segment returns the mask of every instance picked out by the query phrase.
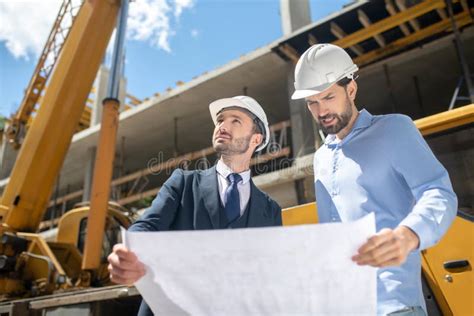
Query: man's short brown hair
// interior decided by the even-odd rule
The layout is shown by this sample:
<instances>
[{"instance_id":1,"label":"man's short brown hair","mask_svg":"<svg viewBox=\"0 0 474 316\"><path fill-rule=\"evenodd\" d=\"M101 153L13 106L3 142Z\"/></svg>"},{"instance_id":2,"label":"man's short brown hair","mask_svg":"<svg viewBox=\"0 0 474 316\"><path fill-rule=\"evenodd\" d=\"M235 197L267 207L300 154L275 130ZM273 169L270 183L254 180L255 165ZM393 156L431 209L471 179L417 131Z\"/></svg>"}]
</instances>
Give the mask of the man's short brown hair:
<instances>
[{"instance_id":1,"label":"man's short brown hair","mask_svg":"<svg viewBox=\"0 0 474 316\"><path fill-rule=\"evenodd\" d=\"M345 77L343 78L338 81L337 80L337 85L338 85L344 88L353 80L355 80L347 77Z\"/></svg>"}]
</instances>

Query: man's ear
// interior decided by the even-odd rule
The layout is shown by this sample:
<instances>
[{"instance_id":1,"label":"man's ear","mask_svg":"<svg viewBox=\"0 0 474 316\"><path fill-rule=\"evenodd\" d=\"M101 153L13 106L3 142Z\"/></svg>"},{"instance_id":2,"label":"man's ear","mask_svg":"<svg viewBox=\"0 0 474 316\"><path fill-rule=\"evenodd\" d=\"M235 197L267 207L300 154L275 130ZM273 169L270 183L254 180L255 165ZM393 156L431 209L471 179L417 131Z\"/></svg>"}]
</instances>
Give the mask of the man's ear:
<instances>
[{"instance_id":1,"label":"man's ear","mask_svg":"<svg viewBox=\"0 0 474 316\"><path fill-rule=\"evenodd\" d=\"M259 133L255 133L254 135L253 133L253 142L256 146L257 148L261 143L262 145L263 139L263 135Z\"/></svg>"},{"instance_id":2,"label":"man's ear","mask_svg":"<svg viewBox=\"0 0 474 316\"><path fill-rule=\"evenodd\" d=\"M356 96L358 87L356 82L355 80L351 80L351 81L347 86L347 93L349 97L352 101L354 101Z\"/></svg>"}]
</instances>

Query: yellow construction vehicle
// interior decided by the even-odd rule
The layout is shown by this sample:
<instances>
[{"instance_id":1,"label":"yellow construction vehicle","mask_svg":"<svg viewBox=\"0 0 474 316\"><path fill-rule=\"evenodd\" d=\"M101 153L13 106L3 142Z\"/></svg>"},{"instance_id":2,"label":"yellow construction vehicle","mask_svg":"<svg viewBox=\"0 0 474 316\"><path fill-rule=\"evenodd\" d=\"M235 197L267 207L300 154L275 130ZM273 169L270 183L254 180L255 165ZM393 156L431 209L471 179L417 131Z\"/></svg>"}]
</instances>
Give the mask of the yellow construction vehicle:
<instances>
[{"instance_id":1,"label":"yellow construction vehicle","mask_svg":"<svg viewBox=\"0 0 474 316\"><path fill-rule=\"evenodd\" d=\"M73 135L80 121L88 95L120 12L125 12L129 1L84 1L77 14L59 55L35 117L24 140L0 203L0 295L2 299L51 293L55 291L100 284L107 284L107 273L103 254L108 254L119 235L119 226L128 227L132 220L131 216L119 206L108 203L118 116L118 102L113 97L105 100L98 154L92 190L94 194L90 206L80 207L65 214L59 223L57 241L47 243L37 232L47 207L54 183L59 173ZM35 76L28 90L25 104L20 112L27 116L31 111L38 96L37 89L44 86L46 78ZM18 120L15 129L26 122ZM59 14L63 14L64 3ZM104 230L106 238L103 244Z\"/></svg>"},{"instance_id":2,"label":"yellow construction vehicle","mask_svg":"<svg viewBox=\"0 0 474 316\"><path fill-rule=\"evenodd\" d=\"M474 211L471 200L474 195L472 179L466 173L459 183L454 182L453 185L456 192L463 192L464 199L460 199L460 208L453 224L441 241L435 246L422 252L422 266L424 278L429 288L426 289L426 300L428 305L429 315L437 315L441 311L443 315L474 315L474 302L472 298L473 293L474 275L472 271L472 264L474 260ZM431 146L437 145L433 150L442 161L448 153L455 156L451 161L457 160L463 166L462 157L455 157L460 154L451 148L470 143L467 148L471 151L472 158L474 125L474 103L462 107L423 118L415 121L416 125ZM291 225L318 223L316 203L309 203L283 210L283 225ZM448 172L458 174L463 171L453 169L453 163L447 166ZM437 151L438 147L444 147L445 151ZM472 173L472 170L464 170ZM432 300L433 295L436 302Z\"/></svg>"}]
</instances>

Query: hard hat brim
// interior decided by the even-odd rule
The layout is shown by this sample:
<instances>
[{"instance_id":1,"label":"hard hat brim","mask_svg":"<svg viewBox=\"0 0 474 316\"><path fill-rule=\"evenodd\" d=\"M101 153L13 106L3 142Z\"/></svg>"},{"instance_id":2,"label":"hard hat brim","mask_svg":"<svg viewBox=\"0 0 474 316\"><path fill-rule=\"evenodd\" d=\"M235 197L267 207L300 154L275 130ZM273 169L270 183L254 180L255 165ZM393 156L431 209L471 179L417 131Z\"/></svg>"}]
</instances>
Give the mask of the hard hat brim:
<instances>
[{"instance_id":1,"label":"hard hat brim","mask_svg":"<svg viewBox=\"0 0 474 316\"><path fill-rule=\"evenodd\" d=\"M320 90L297 90L292 94L291 99L294 100L305 98L313 95L318 94L324 91L325 90L318 91Z\"/></svg>"},{"instance_id":2,"label":"hard hat brim","mask_svg":"<svg viewBox=\"0 0 474 316\"><path fill-rule=\"evenodd\" d=\"M320 85L316 87L312 87L309 89L296 89L294 93L292 94L291 99L293 100L305 98L314 95L321 93L325 91L335 84L341 79L348 76L346 76L346 75L339 78L338 78L332 82L328 82L324 84Z\"/></svg>"}]
</instances>

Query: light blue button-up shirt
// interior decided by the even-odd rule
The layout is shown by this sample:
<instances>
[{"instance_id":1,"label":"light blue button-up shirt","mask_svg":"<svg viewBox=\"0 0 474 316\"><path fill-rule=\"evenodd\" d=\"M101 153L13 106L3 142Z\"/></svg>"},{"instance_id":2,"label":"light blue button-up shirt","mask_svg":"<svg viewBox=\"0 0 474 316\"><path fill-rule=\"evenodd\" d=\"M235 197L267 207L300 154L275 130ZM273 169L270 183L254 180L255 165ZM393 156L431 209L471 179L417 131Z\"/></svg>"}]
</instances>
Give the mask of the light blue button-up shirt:
<instances>
[{"instance_id":1,"label":"light blue button-up shirt","mask_svg":"<svg viewBox=\"0 0 474 316\"><path fill-rule=\"evenodd\" d=\"M382 315L411 306L421 306L426 310L421 284L421 270L420 251L437 243L452 223L457 211L457 199L446 170L435 157L413 122L408 116L397 114L374 116L362 109L349 135L340 140L334 135L328 135L323 146L316 151L314 158L315 184L319 221L323 223L353 221L371 212L375 212L377 232L384 228L395 228L401 225L407 226L417 234L420 240L419 249L410 253L405 263L398 267L382 268L378 270L377 295L378 314Z\"/></svg>"}]
</instances>

